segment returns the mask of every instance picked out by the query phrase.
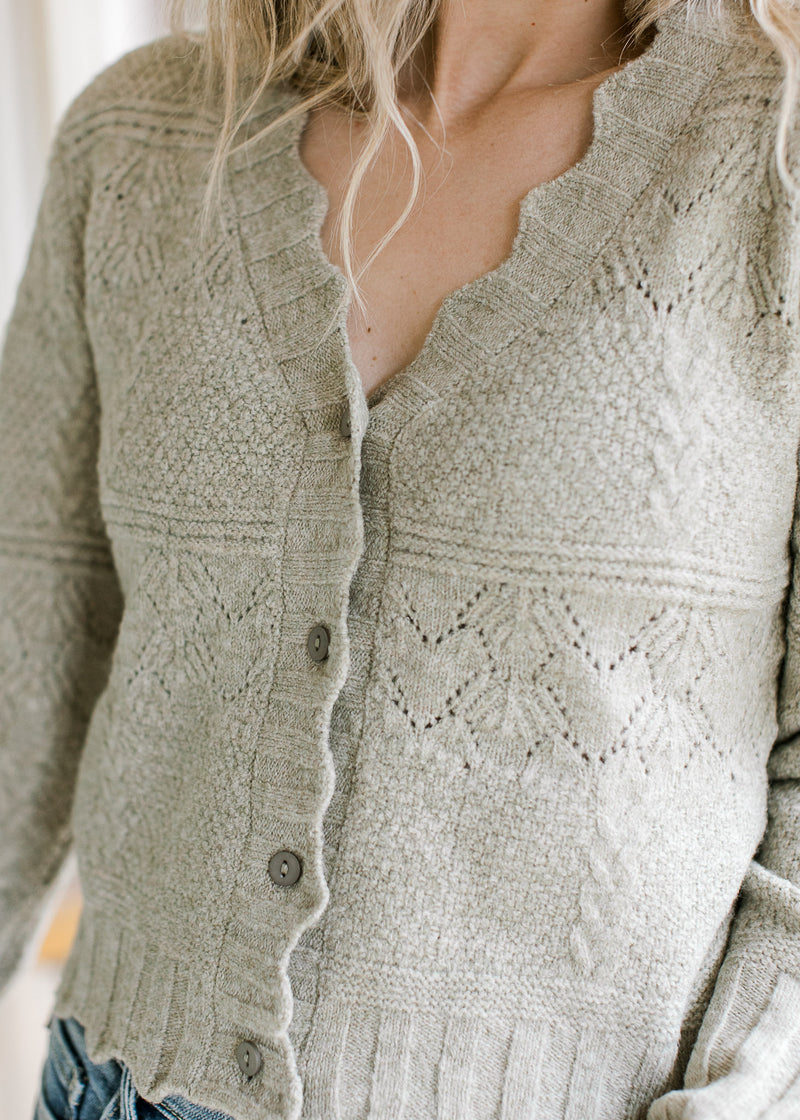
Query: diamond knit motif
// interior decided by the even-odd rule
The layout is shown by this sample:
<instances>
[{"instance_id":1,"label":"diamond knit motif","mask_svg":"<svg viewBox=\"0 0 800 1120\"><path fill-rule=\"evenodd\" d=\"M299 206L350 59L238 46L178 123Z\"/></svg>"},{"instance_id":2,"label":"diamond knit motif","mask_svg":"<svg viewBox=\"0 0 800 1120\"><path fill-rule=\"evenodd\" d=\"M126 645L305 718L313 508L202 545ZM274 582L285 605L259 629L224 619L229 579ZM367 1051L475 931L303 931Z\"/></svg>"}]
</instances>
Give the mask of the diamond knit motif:
<instances>
[{"instance_id":1,"label":"diamond knit motif","mask_svg":"<svg viewBox=\"0 0 800 1120\"><path fill-rule=\"evenodd\" d=\"M434 600L422 593L423 576L393 580L386 612L388 633L381 664L387 691L419 741L462 756L463 767L488 764L525 783L545 760L558 753L591 770L627 753L634 755L644 776L653 760L683 744L674 765L689 766L696 749L729 762L734 742L741 744L743 727L752 728L752 712L738 710L735 726L714 701L720 671L710 667L724 665L741 634L738 616L727 629L695 605L660 605L654 608L630 593L624 608L599 617L597 600L577 589L569 590L554 583L525 586L499 581L452 585L451 594ZM752 646L764 657L775 656L775 636L759 612L752 612ZM435 615L420 604L435 602ZM630 623L621 631L621 617Z\"/></svg>"},{"instance_id":2,"label":"diamond knit motif","mask_svg":"<svg viewBox=\"0 0 800 1120\"><path fill-rule=\"evenodd\" d=\"M12 972L73 831L85 891L82 921L55 1005L84 1024L91 1057L123 1059L143 1100L174 1094L243 1120L653 1120L791 1114L800 1066L797 829L799 800L797 577L787 609L790 537L797 553L799 206L788 198L772 165L782 62L765 37L724 35L716 8L746 23L748 6L730 1L686 19L681 3L661 14L651 47L596 91L594 140L581 163L525 197L513 250L501 267L448 297L418 357L368 409L343 326L328 331L344 278L326 259L317 237L327 201L300 161L300 116L230 154L219 222L203 245L196 221L219 119L190 80L198 53L172 39L141 49L101 74L61 122L29 260L0 364L0 915L0 982ZM252 110L252 132L300 95L275 87ZM303 864L293 890L278 889L268 867L286 849ZM306 640L316 624L330 631L329 657L311 661ZM261 1053L259 1075L247 1078L234 1056L243 1042Z\"/></svg>"},{"instance_id":3,"label":"diamond knit motif","mask_svg":"<svg viewBox=\"0 0 800 1120\"><path fill-rule=\"evenodd\" d=\"M156 549L149 553L129 596L138 604L140 623L136 634L130 636L125 625L121 628L119 653L126 663L134 666L125 679L125 696L131 712L138 719L158 721L172 704L213 700L220 708L240 700L248 690L267 688L274 659L274 623L277 613L274 579L250 568L245 558L237 568L209 552L183 550L177 559ZM167 678L160 667L170 665L173 674Z\"/></svg>"},{"instance_id":4,"label":"diamond knit motif","mask_svg":"<svg viewBox=\"0 0 800 1120\"><path fill-rule=\"evenodd\" d=\"M196 279L208 283L206 294L212 296L215 287L224 287L231 279L232 240L224 238L208 248L208 252L200 258L192 251L198 234L193 222L203 181L197 153L174 144L165 158L152 160L152 147L145 146L134 157L113 167L102 186L98 201L98 216L111 232L102 242L89 242L87 273L97 282L115 292L132 294L147 289L149 297L175 299L175 294ZM200 268L204 276L193 275Z\"/></svg>"},{"instance_id":5,"label":"diamond knit motif","mask_svg":"<svg viewBox=\"0 0 800 1120\"><path fill-rule=\"evenodd\" d=\"M116 633L116 613L102 609L110 601L99 597L101 587L113 590L116 582L110 570L97 570L94 587L86 583L85 574L78 566L72 577L65 575L57 584L57 595L46 612L41 609L41 577L33 560L27 570L19 566L6 566L0 559L0 620L0 676L7 685L0 694L0 718L11 720L11 713L26 696L26 714L21 718L31 726L57 706L84 726L96 701L97 677L91 668L95 660L103 669L101 680L106 674L108 656ZM22 620L37 618L39 623L33 628ZM118 595L111 600L119 607Z\"/></svg>"}]
</instances>

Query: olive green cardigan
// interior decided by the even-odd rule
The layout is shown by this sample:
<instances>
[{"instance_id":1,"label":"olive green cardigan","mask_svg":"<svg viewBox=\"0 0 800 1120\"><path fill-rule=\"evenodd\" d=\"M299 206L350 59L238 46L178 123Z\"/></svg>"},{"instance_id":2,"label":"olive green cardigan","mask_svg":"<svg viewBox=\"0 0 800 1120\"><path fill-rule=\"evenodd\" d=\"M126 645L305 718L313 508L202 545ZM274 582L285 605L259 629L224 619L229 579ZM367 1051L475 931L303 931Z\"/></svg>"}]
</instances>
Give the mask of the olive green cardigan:
<instances>
[{"instance_id":1,"label":"olive green cardigan","mask_svg":"<svg viewBox=\"0 0 800 1120\"><path fill-rule=\"evenodd\" d=\"M783 1120L800 1117L800 574L792 584L800 412L798 211L778 179L773 158L781 68L765 39L744 36L741 10L730 0L732 27L684 20L681 4L661 20L652 46L598 89L593 145L578 166L525 196L513 251L500 267L447 297L418 358L367 402L345 339L341 274L325 258L319 237L326 196L298 159L299 117L234 154L226 170L221 219L202 243L196 225L219 115L194 89L195 51L169 36L133 52L102 73L71 105L59 127L26 271L6 333L0 369L0 971L12 974L69 843L75 842L86 905L55 1008L83 1022L92 1059L121 1058L145 1099L177 1095L246 1120ZM269 89L249 122L251 136L299 97L289 89Z\"/></svg>"}]
</instances>

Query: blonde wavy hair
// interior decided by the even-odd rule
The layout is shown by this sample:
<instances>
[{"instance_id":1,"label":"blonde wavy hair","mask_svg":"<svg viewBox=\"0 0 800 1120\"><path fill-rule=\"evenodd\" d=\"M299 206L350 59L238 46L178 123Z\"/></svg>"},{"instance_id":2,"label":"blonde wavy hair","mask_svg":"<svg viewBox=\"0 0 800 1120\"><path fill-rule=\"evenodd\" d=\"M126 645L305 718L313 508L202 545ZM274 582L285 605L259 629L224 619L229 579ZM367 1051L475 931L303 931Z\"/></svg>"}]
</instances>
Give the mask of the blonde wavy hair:
<instances>
[{"instance_id":1,"label":"blonde wavy hair","mask_svg":"<svg viewBox=\"0 0 800 1120\"><path fill-rule=\"evenodd\" d=\"M357 285L360 277L409 216L420 189L422 174L420 155L397 100L398 76L433 24L444 0L205 0L202 30L190 30L187 25L187 0L167 0L172 32L199 46L205 94L221 111L221 128L210 164L200 227L206 235L219 202L224 167L242 125L270 84L288 84L302 95L292 108L237 147L253 143L289 120L324 104L335 104L367 121L367 139L355 163L334 232L350 293L363 312L365 306ZM412 162L412 189L402 213L362 264L356 264L353 243L355 205L361 181L393 127L406 143ZM754 33L767 35L783 62L784 78L775 149L778 172L790 194L798 190L788 168L787 143L792 114L800 87L800 11L795 0L736 0L749 8ZM728 0L625 0L627 47L635 48L646 40L661 13L679 6L685 7L687 20L699 14L724 22Z\"/></svg>"}]
</instances>

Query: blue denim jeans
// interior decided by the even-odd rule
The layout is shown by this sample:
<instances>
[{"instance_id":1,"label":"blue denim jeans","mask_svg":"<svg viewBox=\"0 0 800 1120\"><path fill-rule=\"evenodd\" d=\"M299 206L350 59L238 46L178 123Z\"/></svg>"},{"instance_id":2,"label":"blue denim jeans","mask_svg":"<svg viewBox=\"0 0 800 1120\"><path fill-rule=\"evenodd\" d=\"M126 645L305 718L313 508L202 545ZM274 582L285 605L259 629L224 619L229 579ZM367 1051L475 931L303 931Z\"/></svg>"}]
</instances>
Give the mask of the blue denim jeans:
<instances>
[{"instance_id":1,"label":"blue denim jeans","mask_svg":"<svg viewBox=\"0 0 800 1120\"><path fill-rule=\"evenodd\" d=\"M156 1104L144 1100L135 1090L128 1067L113 1059L100 1064L91 1063L86 1053L83 1028L74 1018L62 1019L54 1017L49 1024L50 1033L48 1054L42 1072L41 1091L35 1109L34 1120L232 1120L228 1115L196 1105L181 1097L171 1096Z\"/></svg>"}]
</instances>

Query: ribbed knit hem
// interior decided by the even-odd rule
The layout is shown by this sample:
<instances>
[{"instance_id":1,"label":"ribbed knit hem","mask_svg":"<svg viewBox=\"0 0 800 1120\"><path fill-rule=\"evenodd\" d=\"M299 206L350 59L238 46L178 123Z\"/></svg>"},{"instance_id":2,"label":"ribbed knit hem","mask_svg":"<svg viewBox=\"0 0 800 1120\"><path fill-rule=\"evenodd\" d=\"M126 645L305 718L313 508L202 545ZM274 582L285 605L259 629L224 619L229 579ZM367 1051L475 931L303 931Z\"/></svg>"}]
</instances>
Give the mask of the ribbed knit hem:
<instances>
[{"instance_id":1,"label":"ribbed knit hem","mask_svg":"<svg viewBox=\"0 0 800 1120\"><path fill-rule=\"evenodd\" d=\"M252 1039L253 1010L223 991L222 969L215 969L213 963L173 959L154 941L121 925L115 917L94 912L85 906L76 938L56 995L54 1013L60 1017L73 1016L85 1027L87 1053L94 1063L116 1058L128 1065L140 1096L155 1102L174 1094L242 1120L298 1120L302 1103L293 1052L285 1035L276 1031L256 1039L264 1064L258 1076L248 1080L240 1071L234 1051L241 1040ZM264 993L253 993L253 1000L260 1003Z\"/></svg>"},{"instance_id":2,"label":"ribbed knit hem","mask_svg":"<svg viewBox=\"0 0 800 1120\"><path fill-rule=\"evenodd\" d=\"M245 1120L490 1120L643 1120L651 1101L679 1084L678 1037L646 1036L639 1023L628 1032L623 1024L505 1016L499 1008L486 1009L482 1014L446 1014L436 1006L399 1007L389 1000L357 1001L323 988L298 1068L291 1046L269 1048L259 1041L265 1067L249 1082L239 1071L234 1050L243 1036L235 1015L214 989L213 971L171 959L145 938L119 926L114 919L86 911L56 998L55 1014L75 1017L85 1026L88 1055L96 1063L115 1057L129 1066L134 1084L144 1099L155 1102L174 1094Z\"/></svg>"},{"instance_id":3,"label":"ribbed knit hem","mask_svg":"<svg viewBox=\"0 0 800 1120\"><path fill-rule=\"evenodd\" d=\"M303 1120L432 1120L636 1120L642 1120L651 1102L675 1083L675 1044L654 1038L644 1048L620 1027L588 1022L573 1024L539 1018L511 1018L494 1009L483 1015L441 1014L435 1004L415 1011L386 1004L365 1005L347 998L321 998L300 1066L304 1087Z\"/></svg>"}]
</instances>

